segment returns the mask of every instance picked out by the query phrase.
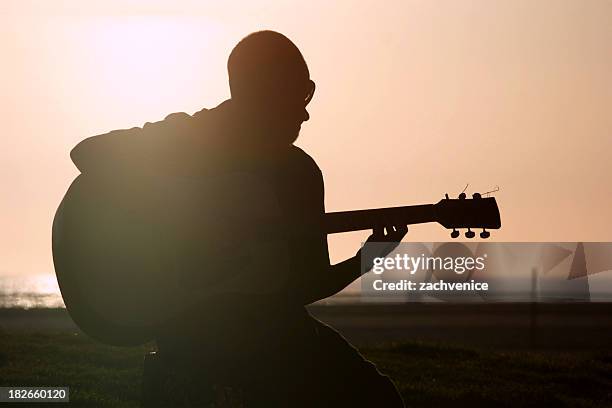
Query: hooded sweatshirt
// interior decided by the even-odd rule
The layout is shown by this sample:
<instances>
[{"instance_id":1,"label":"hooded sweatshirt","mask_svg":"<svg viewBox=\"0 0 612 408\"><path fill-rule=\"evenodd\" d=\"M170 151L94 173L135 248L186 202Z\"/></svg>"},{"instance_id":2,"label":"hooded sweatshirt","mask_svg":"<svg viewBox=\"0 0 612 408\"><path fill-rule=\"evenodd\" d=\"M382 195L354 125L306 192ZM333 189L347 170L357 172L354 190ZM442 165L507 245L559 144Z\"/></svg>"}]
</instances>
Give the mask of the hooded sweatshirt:
<instances>
[{"instance_id":1,"label":"hooded sweatshirt","mask_svg":"<svg viewBox=\"0 0 612 408\"><path fill-rule=\"evenodd\" d=\"M245 115L229 99L212 109L203 109L195 114L175 113L168 115L164 120L129 129L116 130L109 133L88 138L79 143L71 152L71 158L83 175L105 180L111 184L119 180L129 184L134 176L170 176L171 181L173 176L204 177L232 171L243 171L266 180L272 187L278 201L283 217L293 234L288 243L291 261L285 288L279 295L286 302L303 305L308 287L317 282L316 271L325 272L329 269L329 258L325 237L318 228L324 214L322 173L312 158L296 146L274 146L253 132ZM197 244L193 242L184 242L185 246ZM310 237L306 246L304 236ZM253 196L253 203L259 198ZM233 230L237 226L227 226Z\"/></svg>"},{"instance_id":2,"label":"hooded sweatshirt","mask_svg":"<svg viewBox=\"0 0 612 408\"><path fill-rule=\"evenodd\" d=\"M239 126L244 126L230 99L212 109L203 109L193 115L182 113L174 113L167 116L164 120L156 122L147 122L144 126L118 130L85 139L71 151L71 158L82 174L106 175L119 173L123 175L133 173L179 175L197 175L204 171L214 168L224 161L232 160L228 156L240 154L246 157L249 146L246 138L240 138L245 133Z\"/></svg>"}]
</instances>

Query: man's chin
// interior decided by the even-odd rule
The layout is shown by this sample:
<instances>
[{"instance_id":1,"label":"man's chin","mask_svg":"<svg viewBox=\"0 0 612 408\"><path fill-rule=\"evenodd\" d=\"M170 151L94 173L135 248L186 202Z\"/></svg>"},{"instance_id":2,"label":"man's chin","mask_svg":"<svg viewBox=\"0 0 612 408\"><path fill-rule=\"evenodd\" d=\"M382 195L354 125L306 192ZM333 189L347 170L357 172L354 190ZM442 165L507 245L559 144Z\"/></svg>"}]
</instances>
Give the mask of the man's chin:
<instances>
[{"instance_id":1,"label":"man's chin","mask_svg":"<svg viewBox=\"0 0 612 408\"><path fill-rule=\"evenodd\" d=\"M300 131L301 129L301 125L298 125L296 129L292 132L291 143L294 143L297 139L299 136Z\"/></svg>"},{"instance_id":2,"label":"man's chin","mask_svg":"<svg viewBox=\"0 0 612 408\"><path fill-rule=\"evenodd\" d=\"M299 136L300 131L301 129L301 125L296 125L298 126L293 126L289 128L284 129L283 133L282 131L283 136L282 138L283 142L286 142L291 144L295 142Z\"/></svg>"},{"instance_id":3,"label":"man's chin","mask_svg":"<svg viewBox=\"0 0 612 408\"><path fill-rule=\"evenodd\" d=\"M267 132L267 137L270 137L278 143L285 144L290 144L294 143L297 139L299 135L301 128L301 124L298 125L288 126L280 128L281 127L277 127Z\"/></svg>"}]
</instances>

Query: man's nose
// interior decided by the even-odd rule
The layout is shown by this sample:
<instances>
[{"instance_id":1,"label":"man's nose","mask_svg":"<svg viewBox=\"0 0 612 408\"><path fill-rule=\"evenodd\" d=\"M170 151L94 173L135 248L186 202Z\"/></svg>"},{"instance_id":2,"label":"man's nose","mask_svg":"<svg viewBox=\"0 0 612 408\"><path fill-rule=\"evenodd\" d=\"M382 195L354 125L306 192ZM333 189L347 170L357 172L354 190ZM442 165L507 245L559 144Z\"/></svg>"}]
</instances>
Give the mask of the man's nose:
<instances>
[{"instance_id":1,"label":"man's nose","mask_svg":"<svg viewBox=\"0 0 612 408\"><path fill-rule=\"evenodd\" d=\"M304 110L304 114L303 119L304 121L308 121L310 117L309 113L305 108Z\"/></svg>"}]
</instances>

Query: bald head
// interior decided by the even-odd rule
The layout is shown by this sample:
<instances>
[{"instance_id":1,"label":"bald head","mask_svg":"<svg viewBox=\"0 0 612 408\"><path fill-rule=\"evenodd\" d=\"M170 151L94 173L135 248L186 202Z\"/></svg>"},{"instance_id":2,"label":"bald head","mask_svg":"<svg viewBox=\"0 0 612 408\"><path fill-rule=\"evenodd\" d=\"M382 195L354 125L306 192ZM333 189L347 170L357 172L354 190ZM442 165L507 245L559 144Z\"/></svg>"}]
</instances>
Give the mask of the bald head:
<instances>
[{"instance_id":1,"label":"bald head","mask_svg":"<svg viewBox=\"0 0 612 408\"><path fill-rule=\"evenodd\" d=\"M295 44L285 36L277 32L271 31L260 31L251 34L240 41L231 52L228 61L228 70L230 87L232 98L255 98L272 94L293 92L302 94L309 81L309 73L307 65L301 53Z\"/></svg>"},{"instance_id":2,"label":"bald head","mask_svg":"<svg viewBox=\"0 0 612 408\"><path fill-rule=\"evenodd\" d=\"M308 67L301 53L294 43L282 34L272 31L260 31L251 34L240 41L231 52L228 62L228 71L231 94L234 105L248 120L252 133L265 134L266 142L279 143L293 143L297 138L303 122L310 118L306 108L314 93L315 85L310 78Z\"/></svg>"}]
</instances>

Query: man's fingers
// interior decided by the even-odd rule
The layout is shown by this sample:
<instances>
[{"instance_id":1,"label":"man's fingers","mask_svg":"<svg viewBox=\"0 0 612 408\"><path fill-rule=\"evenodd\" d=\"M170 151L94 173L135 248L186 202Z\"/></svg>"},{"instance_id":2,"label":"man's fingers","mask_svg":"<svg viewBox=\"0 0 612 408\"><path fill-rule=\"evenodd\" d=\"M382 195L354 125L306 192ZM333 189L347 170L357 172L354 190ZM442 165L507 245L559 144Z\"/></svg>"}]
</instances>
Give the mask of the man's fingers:
<instances>
[{"instance_id":1,"label":"man's fingers","mask_svg":"<svg viewBox=\"0 0 612 408\"><path fill-rule=\"evenodd\" d=\"M399 242L406 234L408 230L407 225L396 225L388 224L390 225L378 226L373 227L373 233L371 238L380 242Z\"/></svg>"},{"instance_id":2,"label":"man's fingers","mask_svg":"<svg viewBox=\"0 0 612 408\"><path fill-rule=\"evenodd\" d=\"M403 237L404 236L407 234L408 230L408 226L406 225L399 225L397 226L396 227L396 232Z\"/></svg>"},{"instance_id":3,"label":"man's fingers","mask_svg":"<svg viewBox=\"0 0 612 408\"><path fill-rule=\"evenodd\" d=\"M386 236L391 236L393 235L395 231L394 226L390 225L386 225L388 226L385 226L386 234Z\"/></svg>"},{"instance_id":4,"label":"man's fingers","mask_svg":"<svg viewBox=\"0 0 612 408\"><path fill-rule=\"evenodd\" d=\"M398 226L393 226L392 232L387 235L388 240L394 242L399 242L403 239L406 234L408 230L407 226L405 225L396 225Z\"/></svg>"}]
</instances>

